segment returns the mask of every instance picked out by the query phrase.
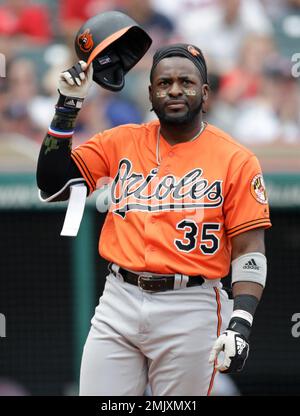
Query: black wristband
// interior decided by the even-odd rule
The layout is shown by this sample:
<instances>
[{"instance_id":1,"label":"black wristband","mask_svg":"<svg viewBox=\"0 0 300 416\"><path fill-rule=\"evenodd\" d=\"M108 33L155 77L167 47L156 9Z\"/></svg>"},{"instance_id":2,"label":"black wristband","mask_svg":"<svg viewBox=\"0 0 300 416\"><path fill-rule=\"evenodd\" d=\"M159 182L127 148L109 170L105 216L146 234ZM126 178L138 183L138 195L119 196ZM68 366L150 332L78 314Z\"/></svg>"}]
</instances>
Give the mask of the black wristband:
<instances>
[{"instance_id":1,"label":"black wristband","mask_svg":"<svg viewBox=\"0 0 300 416\"><path fill-rule=\"evenodd\" d=\"M246 320L242 318L238 317L232 317L227 328L229 330L235 331L239 333L244 336L244 338L248 341L250 335L251 329L251 324Z\"/></svg>"},{"instance_id":2,"label":"black wristband","mask_svg":"<svg viewBox=\"0 0 300 416\"><path fill-rule=\"evenodd\" d=\"M259 301L255 296L246 294L242 294L240 295L236 295L234 298L234 305L233 310L242 310L246 311L252 315L253 317L254 315Z\"/></svg>"},{"instance_id":3,"label":"black wristband","mask_svg":"<svg viewBox=\"0 0 300 416\"><path fill-rule=\"evenodd\" d=\"M59 109L61 108L76 112L76 113L81 109L83 104L84 98L74 97L70 97L63 95L59 90L59 96L58 101L56 105L56 108Z\"/></svg>"}]
</instances>

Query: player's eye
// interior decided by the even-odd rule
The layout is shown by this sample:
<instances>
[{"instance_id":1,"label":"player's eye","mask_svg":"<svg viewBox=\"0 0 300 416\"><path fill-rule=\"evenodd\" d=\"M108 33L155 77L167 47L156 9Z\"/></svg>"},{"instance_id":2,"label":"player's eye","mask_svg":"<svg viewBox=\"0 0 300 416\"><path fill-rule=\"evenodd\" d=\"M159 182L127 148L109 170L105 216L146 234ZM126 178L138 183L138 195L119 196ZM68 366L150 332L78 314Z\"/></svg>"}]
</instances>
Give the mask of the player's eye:
<instances>
[{"instance_id":1,"label":"player's eye","mask_svg":"<svg viewBox=\"0 0 300 416\"><path fill-rule=\"evenodd\" d=\"M171 83L167 80L161 80L160 82L159 80L158 86L163 87L168 85Z\"/></svg>"}]
</instances>

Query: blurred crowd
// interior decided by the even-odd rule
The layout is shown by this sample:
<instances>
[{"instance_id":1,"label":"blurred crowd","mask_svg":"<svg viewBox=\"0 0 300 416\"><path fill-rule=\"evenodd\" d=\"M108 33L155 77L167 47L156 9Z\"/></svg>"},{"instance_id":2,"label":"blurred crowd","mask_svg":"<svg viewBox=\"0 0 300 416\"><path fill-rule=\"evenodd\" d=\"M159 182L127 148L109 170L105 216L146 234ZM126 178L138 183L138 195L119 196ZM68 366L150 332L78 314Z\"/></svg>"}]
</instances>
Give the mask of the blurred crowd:
<instances>
[{"instance_id":1,"label":"blurred crowd","mask_svg":"<svg viewBox=\"0 0 300 416\"><path fill-rule=\"evenodd\" d=\"M38 144L42 141L53 114L53 108L57 100L57 84L59 72L72 66L77 60L74 50L74 38L81 24L90 17L106 10L122 10L141 24L153 39L151 50L126 77L126 86L119 94L106 91L95 84L80 113L74 140L76 145L97 132L123 123L138 123L151 120L155 115L151 112L148 97L149 74L153 53L159 46L175 42L183 42L195 44L203 50L208 63L211 94L206 110L206 119L226 131L242 143L248 145L282 143L300 144L300 96L299 92L300 66L294 58L298 52L300 62L300 0L43 0L39 1L21 0L0 0L0 56L5 59L5 77L2 69L0 81L0 144L16 136Z\"/></svg>"}]
</instances>

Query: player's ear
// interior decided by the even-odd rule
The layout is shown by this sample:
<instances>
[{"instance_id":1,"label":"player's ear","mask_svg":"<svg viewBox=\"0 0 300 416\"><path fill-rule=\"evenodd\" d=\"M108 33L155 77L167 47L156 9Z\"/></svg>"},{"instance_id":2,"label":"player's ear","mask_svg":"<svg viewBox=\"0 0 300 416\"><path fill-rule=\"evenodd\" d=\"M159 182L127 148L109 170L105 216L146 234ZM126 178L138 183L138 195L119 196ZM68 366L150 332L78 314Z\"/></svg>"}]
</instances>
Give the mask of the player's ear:
<instances>
[{"instance_id":1,"label":"player's ear","mask_svg":"<svg viewBox=\"0 0 300 416\"><path fill-rule=\"evenodd\" d=\"M150 84L148 88L149 98L149 99L152 104L152 87Z\"/></svg>"},{"instance_id":2,"label":"player's ear","mask_svg":"<svg viewBox=\"0 0 300 416\"><path fill-rule=\"evenodd\" d=\"M153 92L152 87L150 84L148 88L149 95L149 99L151 104L152 104L152 90ZM150 111L154 111L153 108L153 107L152 105Z\"/></svg>"},{"instance_id":3,"label":"player's ear","mask_svg":"<svg viewBox=\"0 0 300 416\"><path fill-rule=\"evenodd\" d=\"M204 102L208 100L209 90L209 85L207 84L203 84L202 87L202 97Z\"/></svg>"}]
</instances>

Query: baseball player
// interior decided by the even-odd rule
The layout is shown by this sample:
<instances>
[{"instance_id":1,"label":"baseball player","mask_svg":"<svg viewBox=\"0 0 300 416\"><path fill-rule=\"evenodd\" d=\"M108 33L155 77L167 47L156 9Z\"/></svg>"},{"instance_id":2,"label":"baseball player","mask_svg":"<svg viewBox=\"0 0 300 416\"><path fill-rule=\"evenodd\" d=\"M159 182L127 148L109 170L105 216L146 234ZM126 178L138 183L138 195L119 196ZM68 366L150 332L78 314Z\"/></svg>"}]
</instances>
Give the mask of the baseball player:
<instances>
[{"instance_id":1,"label":"baseball player","mask_svg":"<svg viewBox=\"0 0 300 416\"><path fill-rule=\"evenodd\" d=\"M265 285L267 269L264 242L264 229L270 227L269 208L260 165L255 155L224 132L203 120L203 108L209 96L209 90L206 63L200 48L186 44L175 44L161 48L155 53L150 74L149 99L158 119L141 125L124 125L98 133L86 142L72 150L72 141L77 115L92 82L93 68L82 61L60 75L59 86L60 94L51 126L42 145L38 163L37 184L46 195L56 195L56 199L68 199L68 188L71 183L84 183L90 195L96 190L102 178L111 178L111 205L100 236L99 249L100 255L110 262L104 291L91 322L91 327L83 352L80 381L80 395L142 395L149 381L154 396L177 395L210 395L217 372L232 373L241 371L248 356L250 335L254 315ZM233 300L229 298L222 285L222 278L228 274L231 264ZM64 105L75 101L74 107Z\"/></svg>"}]
</instances>

